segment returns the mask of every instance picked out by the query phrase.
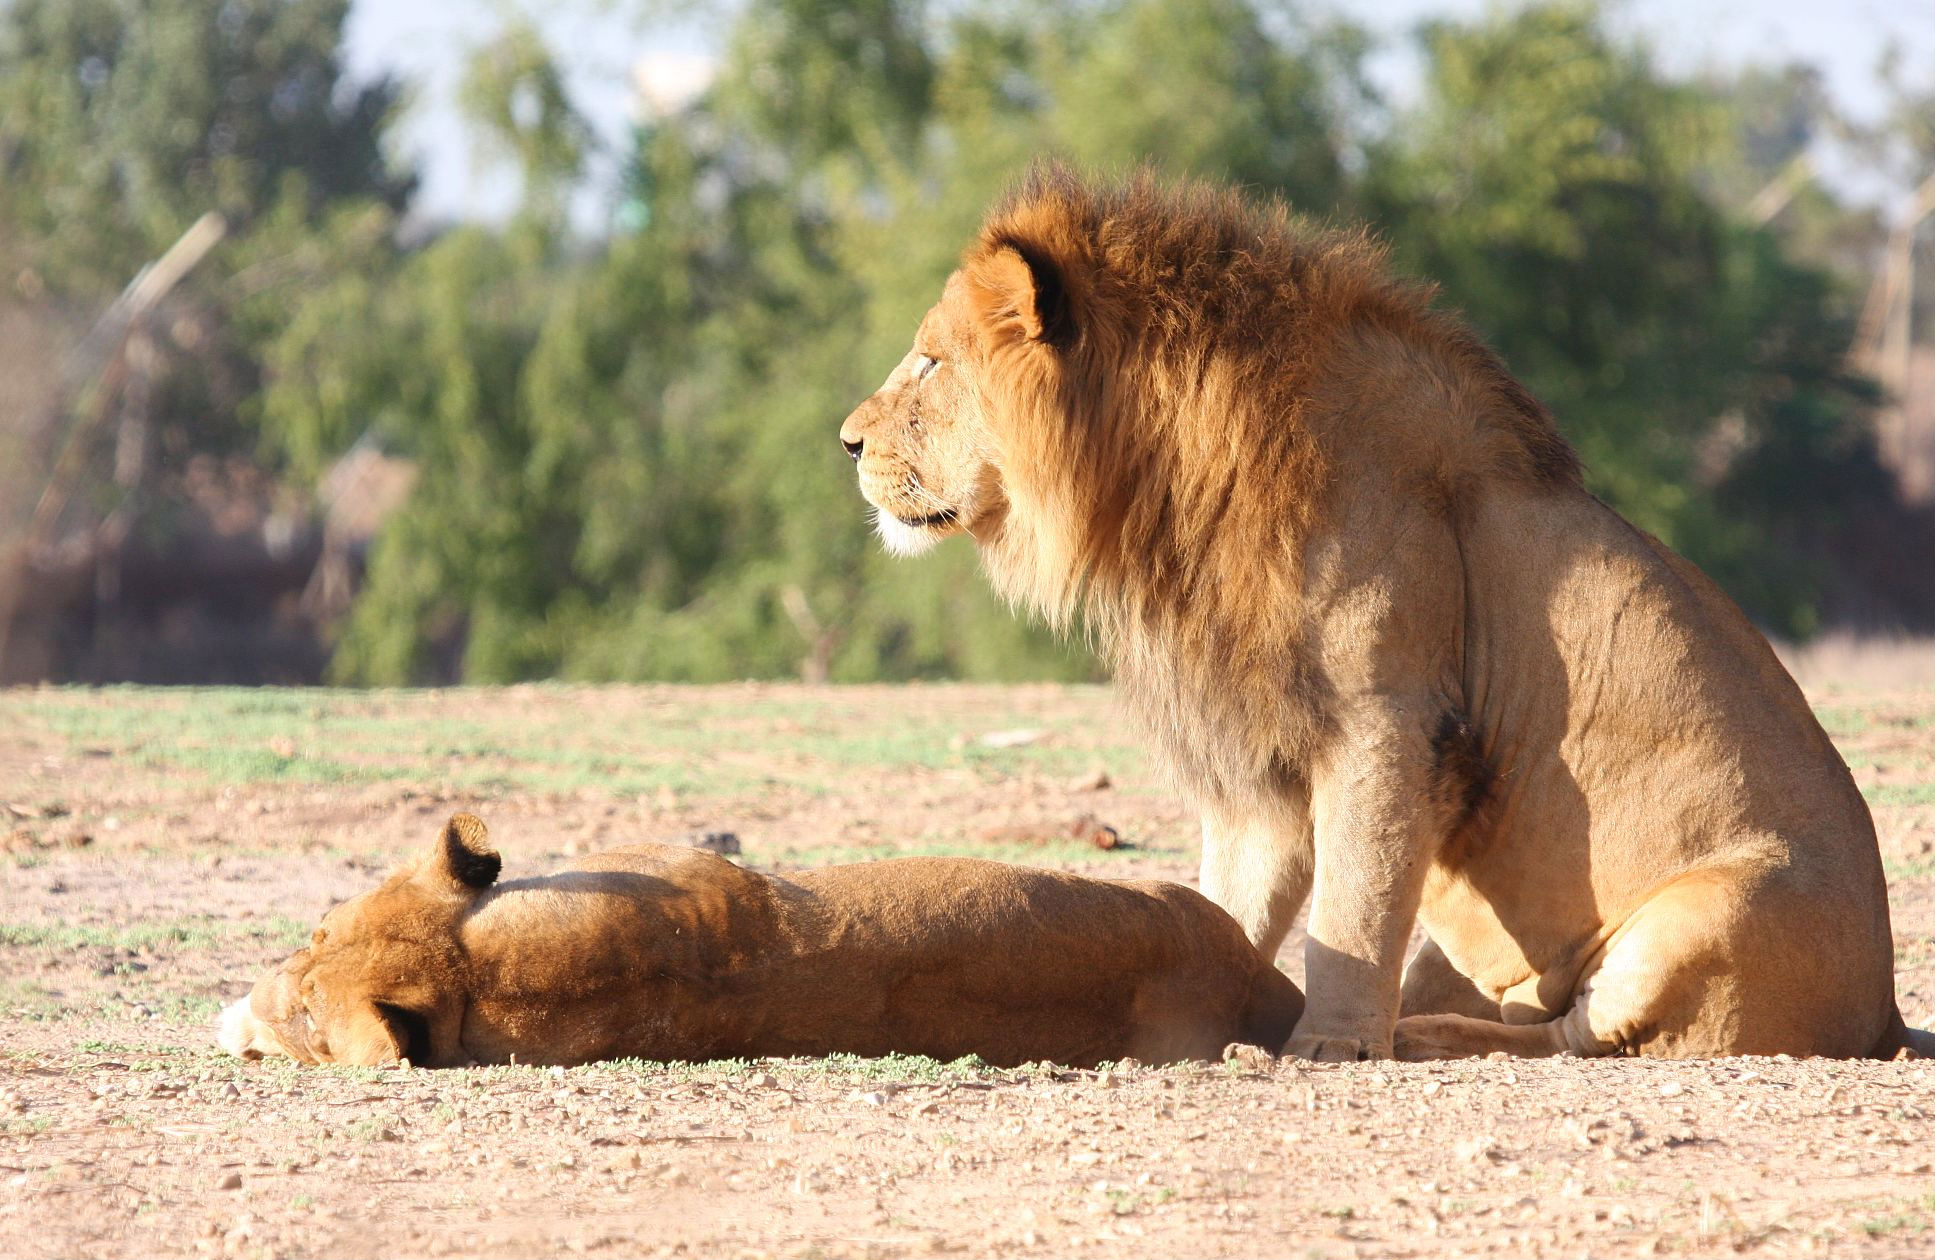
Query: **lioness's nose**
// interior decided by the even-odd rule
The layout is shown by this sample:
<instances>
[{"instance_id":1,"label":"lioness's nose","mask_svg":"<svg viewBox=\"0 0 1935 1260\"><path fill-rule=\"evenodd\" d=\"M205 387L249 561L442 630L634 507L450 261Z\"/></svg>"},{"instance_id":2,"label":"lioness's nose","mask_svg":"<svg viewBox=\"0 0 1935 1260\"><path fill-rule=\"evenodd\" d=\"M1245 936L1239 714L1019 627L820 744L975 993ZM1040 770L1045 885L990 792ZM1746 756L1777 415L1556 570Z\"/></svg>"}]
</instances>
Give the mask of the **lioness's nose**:
<instances>
[{"instance_id":1,"label":"lioness's nose","mask_svg":"<svg viewBox=\"0 0 1935 1260\"><path fill-rule=\"evenodd\" d=\"M862 456L864 445L864 439L848 439L842 434L841 441L843 447L851 459L857 463Z\"/></svg>"}]
</instances>

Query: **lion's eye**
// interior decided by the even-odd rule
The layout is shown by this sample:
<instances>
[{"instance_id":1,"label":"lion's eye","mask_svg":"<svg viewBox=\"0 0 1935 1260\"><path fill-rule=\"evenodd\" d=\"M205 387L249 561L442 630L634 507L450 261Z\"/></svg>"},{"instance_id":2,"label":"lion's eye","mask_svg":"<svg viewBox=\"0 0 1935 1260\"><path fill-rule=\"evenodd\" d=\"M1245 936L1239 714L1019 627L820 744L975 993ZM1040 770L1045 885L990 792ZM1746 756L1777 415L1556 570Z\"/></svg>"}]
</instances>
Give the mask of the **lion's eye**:
<instances>
[{"instance_id":1,"label":"lion's eye","mask_svg":"<svg viewBox=\"0 0 1935 1260\"><path fill-rule=\"evenodd\" d=\"M917 358L917 380L925 380L938 365L938 361L932 357L921 353Z\"/></svg>"}]
</instances>

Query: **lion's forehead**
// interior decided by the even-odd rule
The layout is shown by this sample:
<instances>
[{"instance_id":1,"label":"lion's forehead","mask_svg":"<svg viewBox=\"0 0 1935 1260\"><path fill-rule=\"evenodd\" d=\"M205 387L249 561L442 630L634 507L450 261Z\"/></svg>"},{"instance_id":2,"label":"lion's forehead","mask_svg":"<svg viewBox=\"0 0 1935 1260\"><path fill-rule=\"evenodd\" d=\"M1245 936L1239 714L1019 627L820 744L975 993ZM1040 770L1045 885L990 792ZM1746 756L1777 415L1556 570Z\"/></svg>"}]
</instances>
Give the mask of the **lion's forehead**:
<instances>
[{"instance_id":1,"label":"lion's forehead","mask_svg":"<svg viewBox=\"0 0 1935 1260\"><path fill-rule=\"evenodd\" d=\"M970 345L974 325L970 317L969 300L961 274L957 271L948 281L939 300L925 313L917 329L914 350L922 351L944 350L958 355Z\"/></svg>"}]
</instances>

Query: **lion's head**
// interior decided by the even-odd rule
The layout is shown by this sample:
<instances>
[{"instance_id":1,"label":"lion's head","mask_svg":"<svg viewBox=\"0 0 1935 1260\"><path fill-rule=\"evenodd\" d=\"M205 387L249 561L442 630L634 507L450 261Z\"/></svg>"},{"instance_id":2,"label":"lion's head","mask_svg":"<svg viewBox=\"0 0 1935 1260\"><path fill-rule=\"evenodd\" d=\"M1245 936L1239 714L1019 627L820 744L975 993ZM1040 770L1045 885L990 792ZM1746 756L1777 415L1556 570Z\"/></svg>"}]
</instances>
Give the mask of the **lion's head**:
<instances>
[{"instance_id":1,"label":"lion's head","mask_svg":"<svg viewBox=\"0 0 1935 1260\"><path fill-rule=\"evenodd\" d=\"M1148 174L1109 183L1047 164L992 210L886 384L848 417L840 433L889 550L911 555L958 531L973 536L1001 592L1061 623L1081 600L1098 628L1148 622L1158 602L1249 623L1252 598L1284 574L1268 562L1316 518L1339 451L1364 438L1343 400L1320 393L1335 381L1360 378L1399 415L1443 394L1456 376L1460 414L1483 417L1478 446L1487 465L1535 480L1576 481L1577 463L1544 412L1458 320L1429 310L1430 291L1389 277L1383 248L1363 233L1327 230L1299 220L1281 203L1258 205L1227 189L1166 183ZM1416 447L1419 466L1450 466L1460 435L1417 424L1395 438ZM1428 348L1424 353L1393 351L1407 339Z\"/></svg>"},{"instance_id":2,"label":"lion's head","mask_svg":"<svg viewBox=\"0 0 1935 1260\"><path fill-rule=\"evenodd\" d=\"M1317 321L1258 278L1266 271L1314 274L1310 295L1330 306L1361 306L1372 287L1366 261L1378 254L1363 238L1294 228L1285 211L1202 188L1173 189L1150 177L1096 187L1060 167L1041 167L989 216L887 382L848 417L840 433L889 550L912 555L957 532L973 536L998 590L1062 624L1083 598L1138 585L1137 575L1164 571L1178 592L1212 595L1245 589L1252 574L1200 563L1219 534L1268 530L1271 521L1299 517L1322 478L1311 443L1285 420L1312 345L1297 342ZM1090 607L1092 625L1121 611Z\"/></svg>"},{"instance_id":3,"label":"lion's head","mask_svg":"<svg viewBox=\"0 0 1935 1260\"><path fill-rule=\"evenodd\" d=\"M840 430L842 443L857 465L861 491L875 510L878 530L886 547L899 554L918 554L951 534L966 532L986 542L1006 518L1010 504L1003 450L988 417L999 401L988 396L988 383L998 377L997 359L1046 351L1054 333L1055 297L1041 288L1045 279L1010 245L978 252L948 280L941 298L922 320L911 348L877 392L852 413ZM1039 368L1054 369L1054 357L1044 352Z\"/></svg>"}]
</instances>

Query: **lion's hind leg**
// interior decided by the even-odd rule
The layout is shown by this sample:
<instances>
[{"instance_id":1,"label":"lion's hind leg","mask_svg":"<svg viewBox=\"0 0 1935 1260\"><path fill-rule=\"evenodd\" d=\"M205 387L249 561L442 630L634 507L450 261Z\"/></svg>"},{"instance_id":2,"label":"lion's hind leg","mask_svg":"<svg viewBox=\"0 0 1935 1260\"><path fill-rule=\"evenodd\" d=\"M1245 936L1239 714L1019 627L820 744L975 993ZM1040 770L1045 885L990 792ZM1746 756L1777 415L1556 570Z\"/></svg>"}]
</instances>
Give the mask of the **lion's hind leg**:
<instances>
[{"instance_id":1,"label":"lion's hind leg","mask_svg":"<svg viewBox=\"0 0 1935 1260\"><path fill-rule=\"evenodd\" d=\"M1484 995L1469 978L1458 972L1435 942L1427 938L1407 966L1402 980L1400 1017L1443 1014L1465 1015L1481 1021L1498 1021L1501 1011L1499 1002Z\"/></svg>"},{"instance_id":2,"label":"lion's hind leg","mask_svg":"<svg viewBox=\"0 0 1935 1260\"><path fill-rule=\"evenodd\" d=\"M1399 1059L1463 1057L1500 1051L1517 1056L1569 1054L1585 1057L1628 1055L1689 1058L1745 1054L1860 1056L1879 1035L1888 993L1886 962L1878 964L1883 981L1873 994L1847 982L1862 973L1866 936L1819 899L1784 887L1764 871L1711 868L1686 874L1655 893L1616 929L1582 971L1567 1009L1545 1022L1508 1024L1458 1015L1422 1015L1398 1021L1394 1050Z\"/></svg>"},{"instance_id":3,"label":"lion's hind leg","mask_svg":"<svg viewBox=\"0 0 1935 1260\"><path fill-rule=\"evenodd\" d=\"M1569 1052L1559 1020L1533 1024L1509 1024L1457 1014L1405 1016L1397 1022L1394 1043L1395 1058L1409 1061L1477 1057L1500 1052L1517 1057L1545 1057Z\"/></svg>"}]
</instances>

